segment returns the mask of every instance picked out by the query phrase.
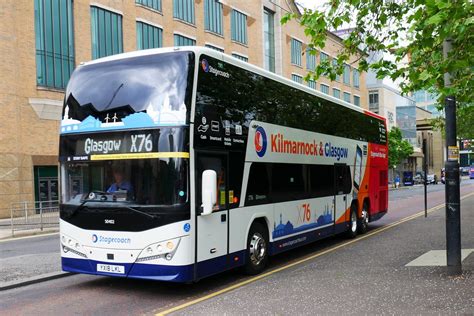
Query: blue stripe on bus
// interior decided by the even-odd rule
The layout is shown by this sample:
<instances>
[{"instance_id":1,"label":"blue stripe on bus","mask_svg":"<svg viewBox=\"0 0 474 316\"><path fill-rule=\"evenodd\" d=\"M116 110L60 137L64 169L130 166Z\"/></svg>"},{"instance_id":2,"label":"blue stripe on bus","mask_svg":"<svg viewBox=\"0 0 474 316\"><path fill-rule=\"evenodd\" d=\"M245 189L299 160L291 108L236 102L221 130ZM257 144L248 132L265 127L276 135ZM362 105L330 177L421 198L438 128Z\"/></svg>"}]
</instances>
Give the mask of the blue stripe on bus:
<instances>
[{"instance_id":1,"label":"blue stripe on bus","mask_svg":"<svg viewBox=\"0 0 474 316\"><path fill-rule=\"evenodd\" d=\"M108 262L102 262L93 260L66 258L62 257L62 270L70 272L109 276L120 277L124 277L155 280L179 282L188 282L193 280L193 265L179 266L155 265L150 264L130 263ZM121 274L101 272L97 272L97 264L120 265L125 267L125 273Z\"/></svg>"},{"instance_id":2,"label":"blue stripe on bus","mask_svg":"<svg viewBox=\"0 0 474 316\"><path fill-rule=\"evenodd\" d=\"M270 255L274 255L285 251L299 247L303 245L317 241L328 237L337 234L341 233L347 230L349 224L346 222L327 227L300 234L287 238L272 242L270 245Z\"/></svg>"}]
</instances>

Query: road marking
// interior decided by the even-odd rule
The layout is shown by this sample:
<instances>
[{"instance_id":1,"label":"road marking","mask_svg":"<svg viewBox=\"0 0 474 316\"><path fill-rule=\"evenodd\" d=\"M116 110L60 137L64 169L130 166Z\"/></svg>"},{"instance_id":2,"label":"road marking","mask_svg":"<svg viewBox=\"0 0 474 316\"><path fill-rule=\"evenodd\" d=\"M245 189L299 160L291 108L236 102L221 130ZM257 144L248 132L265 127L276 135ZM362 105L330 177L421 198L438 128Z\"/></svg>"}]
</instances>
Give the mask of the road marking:
<instances>
[{"instance_id":1,"label":"road marking","mask_svg":"<svg viewBox=\"0 0 474 316\"><path fill-rule=\"evenodd\" d=\"M411 220L412 220L425 215L424 210L409 216L401 219L391 224L383 226L361 236L333 247L316 253L307 257L295 261L288 264L267 272L217 291L166 310L156 314L156 316L163 316L175 312L204 301L228 292L259 280L292 267L332 252L334 251L375 235ZM436 211L446 206L444 203L426 210L428 214ZM474 192L461 197L461 200L474 196Z\"/></svg>"},{"instance_id":2,"label":"road marking","mask_svg":"<svg viewBox=\"0 0 474 316\"><path fill-rule=\"evenodd\" d=\"M59 234L59 232L54 232L54 233L36 234L36 235L20 237L16 237L5 239L0 240L0 243L11 241L13 241L27 239L41 237L50 236Z\"/></svg>"}]
</instances>

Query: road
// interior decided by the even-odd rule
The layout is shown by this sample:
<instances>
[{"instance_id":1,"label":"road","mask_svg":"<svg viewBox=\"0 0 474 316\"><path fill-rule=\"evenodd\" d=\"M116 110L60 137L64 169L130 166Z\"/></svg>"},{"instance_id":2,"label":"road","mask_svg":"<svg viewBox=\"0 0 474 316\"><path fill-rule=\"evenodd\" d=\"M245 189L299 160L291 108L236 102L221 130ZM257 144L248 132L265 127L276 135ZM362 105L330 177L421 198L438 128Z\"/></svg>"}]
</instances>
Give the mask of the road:
<instances>
[{"instance_id":1,"label":"road","mask_svg":"<svg viewBox=\"0 0 474 316\"><path fill-rule=\"evenodd\" d=\"M417 229L431 229L425 225L438 225L442 231L444 209L429 215L427 220L421 218L382 232L376 237L371 237L334 250L335 246L348 242L343 237L335 237L276 256L271 262L269 271L282 268L298 260L307 260L290 268L251 283L246 287L223 294L179 312L185 314L242 314L269 314L312 313L316 301L322 312L331 312L330 306L344 289L356 291L351 297L354 306L340 303L340 311L345 313L362 312L365 294L355 294L362 283L366 292L372 289L378 293L386 293L391 284L371 276L390 275L394 270L404 274L398 280L396 275L388 278L395 285L417 279L413 272L408 273L401 268L407 261L405 256L412 257L420 252L411 247L422 247L422 241L443 248L443 238L432 234L416 235ZM0 292L0 314L104 314L153 314L216 292L250 279L234 270L201 281L196 284L185 285L84 275L77 275ZM389 213L379 221L371 223L371 231L423 210L423 187L416 187L389 192ZM19 259L26 265L41 265L41 256L53 252L57 253L58 237L52 236L14 241L17 250L7 252L1 251L0 261ZM429 186L429 208L444 203L444 185ZM363 254L377 268L371 272L365 267L348 270L343 267L344 263L357 262L359 254ZM469 306L474 306L473 283L468 283L472 292L460 291L451 304L459 304L473 296ZM462 182L462 196L474 192L474 180ZM319 293L312 303L305 299L298 301L298 297L311 297L313 290ZM403 296L415 295L414 290L409 290L406 294L395 292L397 299L403 301ZM297 288L280 287L283 282L302 285ZM426 277L422 277L423 284L418 290L430 288ZM269 292L268 296L263 303L257 299L259 294ZM439 308L451 305L441 296ZM247 310L238 309L251 302L255 309ZM410 232L403 235L396 235L402 227ZM310 259L304 259L326 251L332 252ZM412 304L408 304L409 310L421 312ZM336 288L331 279L342 280ZM307 276L324 270L328 274ZM440 274L438 270L429 270L430 275ZM373 312L377 312L377 305L371 301ZM454 286L444 279L442 286ZM472 233L462 240L474 239ZM293 299L285 305L286 295ZM433 309L430 311L440 313L443 309ZM392 309L396 314L404 309ZM327 284L326 289L321 289L322 284ZM431 293L435 299L439 293ZM275 308L267 306L270 301ZM404 240L404 235L413 239ZM320 280L319 285L313 280ZM381 267L390 266L388 270ZM464 283L458 286L463 289ZM471 310L457 309L466 312ZM470 246L474 249L474 241Z\"/></svg>"}]
</instances>

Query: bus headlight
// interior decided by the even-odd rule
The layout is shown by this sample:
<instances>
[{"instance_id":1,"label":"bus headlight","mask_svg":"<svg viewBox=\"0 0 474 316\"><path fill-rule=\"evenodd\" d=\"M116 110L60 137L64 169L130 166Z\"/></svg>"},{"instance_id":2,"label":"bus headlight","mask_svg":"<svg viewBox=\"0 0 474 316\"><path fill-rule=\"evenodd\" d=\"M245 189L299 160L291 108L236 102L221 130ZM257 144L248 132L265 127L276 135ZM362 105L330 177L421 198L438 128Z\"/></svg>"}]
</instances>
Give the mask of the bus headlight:
<instances>
[{"instance_id":1,"label":"bus headlight","mask_svg":"<svg viewBox=\"0 0 474 316\"><path fill-rule=\"evenodd\" d=\"M61 247L63 252L66 253L70 252L71 253L75 254L84 258L87 258L79 242L76 240L70 237L65 235L61 235Z\"/></svg>"},{"instance_id":2,"label":"bus headlight","mask_svg":"<svg viewBox=\"0 0 474 316\"><path fill-rule=\"evenodd\" d=\"M139 255L136 262L140 262L152 260L162 259L171 260L176 252L180 242L181 238L175 238L177 239L168 240L153 244L146 247Z\"/></svg>"}]
</instances>

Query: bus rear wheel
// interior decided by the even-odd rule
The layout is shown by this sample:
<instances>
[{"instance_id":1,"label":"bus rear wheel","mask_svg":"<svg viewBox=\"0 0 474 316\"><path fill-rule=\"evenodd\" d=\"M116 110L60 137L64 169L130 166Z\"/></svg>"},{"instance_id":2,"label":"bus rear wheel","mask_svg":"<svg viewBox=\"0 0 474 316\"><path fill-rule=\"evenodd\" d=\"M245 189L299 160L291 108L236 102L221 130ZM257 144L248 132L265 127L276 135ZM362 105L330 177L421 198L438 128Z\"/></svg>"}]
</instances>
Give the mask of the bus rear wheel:
<instances>
[{"instance_id":1,"label":"bus rear wheel","mask_svg":"<svg viewBox=\"0 0 474 316\"><path fill-rule=\"evenodd\" d=\"M369 223L369 216L368 205L365 201L362 208L361 215L359 229L359 233L363 234L367 232Z\"/></svg>"},{"instance_id":2,"label":"bus rear wheel","mask_svg":"<svg viewBox=\"0 0 474 316\"><path fill-rule=\"evenodd\" d=\"M348 238L354 238L357 236L358 228L358 227L357 208L352 206L350 216L349 227L346 234Z\"/></svg>"},{"instance_id":3,"label":"bus rear wheel","mask_svg":"<svg viewBox=\"0 0 474 316\"><path fill-rule=\"evenodd\" d=\"M251 227L249 233L247 242L247 246L246 263L244 267L244 272L249 275L255 275L261 273L265 268L268 262L268 245L267 234L266 230L263 225L257 222L254 222Z\"/></svg>"}]
</instances>

